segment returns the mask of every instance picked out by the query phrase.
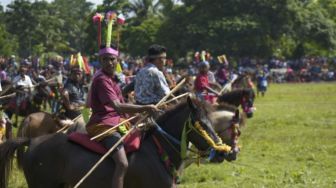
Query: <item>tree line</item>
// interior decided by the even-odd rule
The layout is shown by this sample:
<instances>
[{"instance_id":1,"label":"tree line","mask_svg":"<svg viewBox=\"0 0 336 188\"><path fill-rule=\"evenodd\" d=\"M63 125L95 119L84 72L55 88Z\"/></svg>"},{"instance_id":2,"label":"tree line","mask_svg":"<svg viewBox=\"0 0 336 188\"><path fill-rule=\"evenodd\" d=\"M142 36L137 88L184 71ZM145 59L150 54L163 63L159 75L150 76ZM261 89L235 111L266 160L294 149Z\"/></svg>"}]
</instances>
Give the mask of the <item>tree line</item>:
<instances>
[{"instance_id":1,"label":"tree line","mask_svg":"<svg viewBox=\"0 0 336 188\"><path fill-rule=\"evenodd\" d=\"M95 6L85 0L55 0L51 2L43 1L14 0L5 7L0 7L0 55L9 56L13 54L21 57L38 56L48 53L56 53L62 55L67 55L77 52L91 55L97 52L97 30L92 21L92 17L97 11L102 13L111 10L116 10L125 15L126 19L126 24L118 28L120 40L119 48L133 56L144 56L149 45L157 42L164 45L169 49L169 56L176 59L204 49L216 54L226 54L232 57L244 57L267 58L274 56L278 57L295 58L306 56L319 56L334 57L336 53L336 1L332 0L179 0L104 0L102 5ZM117 37L114 31L114 42Z\"/></svg>"}]
</instances>

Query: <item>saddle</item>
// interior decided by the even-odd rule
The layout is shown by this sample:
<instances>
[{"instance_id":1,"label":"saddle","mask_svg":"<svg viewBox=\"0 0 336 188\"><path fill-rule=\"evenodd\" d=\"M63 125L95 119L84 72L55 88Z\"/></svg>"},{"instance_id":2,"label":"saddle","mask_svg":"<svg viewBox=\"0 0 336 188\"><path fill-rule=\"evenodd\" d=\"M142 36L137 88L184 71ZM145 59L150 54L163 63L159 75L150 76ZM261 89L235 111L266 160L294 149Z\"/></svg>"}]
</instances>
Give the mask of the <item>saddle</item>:
<instances>
[{"instance_id":1,"label":"saddle","mask_svg":"<svg viewBox=\"0 0 336 188\"><path fill-rule=\"evenodd\" d=\"M104 154L109 151L107 150L110 148L105 148L101 143L94 140L90 140L90 139L89 135L75 132L68 135L68 139L74 143L75 143L93 152L100 154ZM126 137L124 141L123 140L125 150L127 154L134 152L140 149L141 143L142 134L140 130L135 130L135 131L131 133Z\"/></svg>"}]
</instances>

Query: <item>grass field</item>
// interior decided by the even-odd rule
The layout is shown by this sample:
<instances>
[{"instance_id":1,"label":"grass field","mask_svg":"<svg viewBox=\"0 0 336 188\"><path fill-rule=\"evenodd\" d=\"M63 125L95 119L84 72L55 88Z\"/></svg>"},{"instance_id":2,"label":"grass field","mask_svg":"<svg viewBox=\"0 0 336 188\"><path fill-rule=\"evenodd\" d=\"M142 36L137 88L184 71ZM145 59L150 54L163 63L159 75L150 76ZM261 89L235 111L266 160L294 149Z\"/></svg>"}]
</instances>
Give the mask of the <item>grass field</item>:
<instances>
[{"instance_id":1,"label":"grass field","mask_svg":"<svg viewBox=\"0 0 336 188\"><path fill-rule=\"evenodd\" d=\"M193 165L186 169L182 179L181 188L207 188L240 187L321 187L321 188L336 187L336 83L320 83L318 84L291 84L271 85L265 97L256 99L255 105L257 108L253 118L248 121L248 125L242 131L240 142L242 149L236 162L229 163L225 162L221 164ZM26 187L21 173L15 171L11 177L10 182L10 188L21 188Z\"/></svg>"},{"instance_id":2,"label":"grass field","mask_svg":"<svg viewBox=\"0 0 336 188\"><path fill-rule=\"evenodd\" d=\"M194 165L187 169L182 179L182 188L210 188L233 187L320 187L336 187L336 83L330 83L328 84L291 84L271 85L265 97L256 99L255 105L257 109L253 118L248 121L248 125L242 131L240 142L242 146L242 150L237 161L230 163L225 162L217 165L203 165L199 167Z\"/></svg>"}]
</instances>

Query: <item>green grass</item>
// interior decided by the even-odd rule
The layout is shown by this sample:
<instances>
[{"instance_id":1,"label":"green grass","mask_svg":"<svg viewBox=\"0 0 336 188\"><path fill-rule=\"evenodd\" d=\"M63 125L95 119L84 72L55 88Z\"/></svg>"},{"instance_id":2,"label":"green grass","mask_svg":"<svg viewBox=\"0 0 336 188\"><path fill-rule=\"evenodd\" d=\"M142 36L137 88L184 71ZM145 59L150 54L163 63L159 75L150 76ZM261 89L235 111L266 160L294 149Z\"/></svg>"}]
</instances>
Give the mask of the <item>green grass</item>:
<instances>
[{"instance_id":1,"label":"green grass","mask_svg":"<svg viewBox=\"0 0 336 188\"><path fill-rule=\"evenodd\" d=\"M231 163L225 162L221 164L207 164L198 166L194 164L186 169L182 178L181 188L211 188L234 187L314 187L328 188L329 187L336 187L336 83L321 83L317 84L291 84L271 85L264 98L257 98L255 104L257 108L253 118L248 120L248 124L242 131L240 142L242 146L242 150L238 157L237 161ZM14 188L26 187L21 173L15 171L11 178L9 187Z\"/></svg>"},{"instance_id":2,"label":"green grass","mask_svg":"<svg viewBox=\"0 0 336 188\"><path fill-rule=\"evenodd\" d=\"M185 170L180 187L187 188L251 187L336 187L336 83L324 84L291 84L271 85L265 97L256 99L255 105L257 108L253 118L248 120L248 125L242 131L240 142L242 146L242 150L238 157L237 161L231 163L225 162L221 164L213 165L209 164L200 166L194 165Z\"/></svg>"}]
</instances>

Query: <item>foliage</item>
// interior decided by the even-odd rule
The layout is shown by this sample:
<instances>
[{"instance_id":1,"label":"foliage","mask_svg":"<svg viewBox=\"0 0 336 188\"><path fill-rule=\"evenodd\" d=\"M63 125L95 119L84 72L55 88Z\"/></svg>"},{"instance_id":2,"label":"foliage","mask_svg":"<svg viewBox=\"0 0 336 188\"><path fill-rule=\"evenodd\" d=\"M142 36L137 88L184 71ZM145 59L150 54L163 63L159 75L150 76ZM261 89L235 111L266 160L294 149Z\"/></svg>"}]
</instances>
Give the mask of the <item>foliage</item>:
<instances>
[{"instance_id":1,"label":"foliage","mask_svg":"<svg viewBox=\"0 0 336 188\"><path fill-rule=\"evenodd\" d=\"M14 36L10 35L6 30L3 24L0 24L0 49L1 55L5 56L6 57L10 57L8 56L13 55L13 52L15 52L17 48L18 43Z\"/></svg>"},{"instance_id":2,"label":"foliage","mask_svg":"<svg viewBox=\"0 0 336 188\"><path fill-rule=\"evenodd\" d=\"M6 9L0 8L0 23L4 23L5 30L17 40L19 48L9 48L21 56L38 55L48 52L55 52L65 55L79 51L89 54L94 54L97 50L96 38L97 34L96 28L92 23L92 16L97 12L103 13L112 10L116 10L127 18L126 24L119 29L121 36L119 48L123 51L135 56L144 55L149 45L153 43L159 43L168 47L170 56L177 59L193 52L206 49L215 54L226 54L231 57L239 57L246 56L262 58L267 58L271 56L286 57L299 57L313 55L334 56L336 52L336 3L332 0L234 0L184 0L180 1L172 0L159 0L155 1L143 0L104 0L102 5L98 5L95 9L87 0L57 0L53 2L43 1L14 0ZM114 38L118 35L114 31Z\"/></svg>"}]
</instances>

